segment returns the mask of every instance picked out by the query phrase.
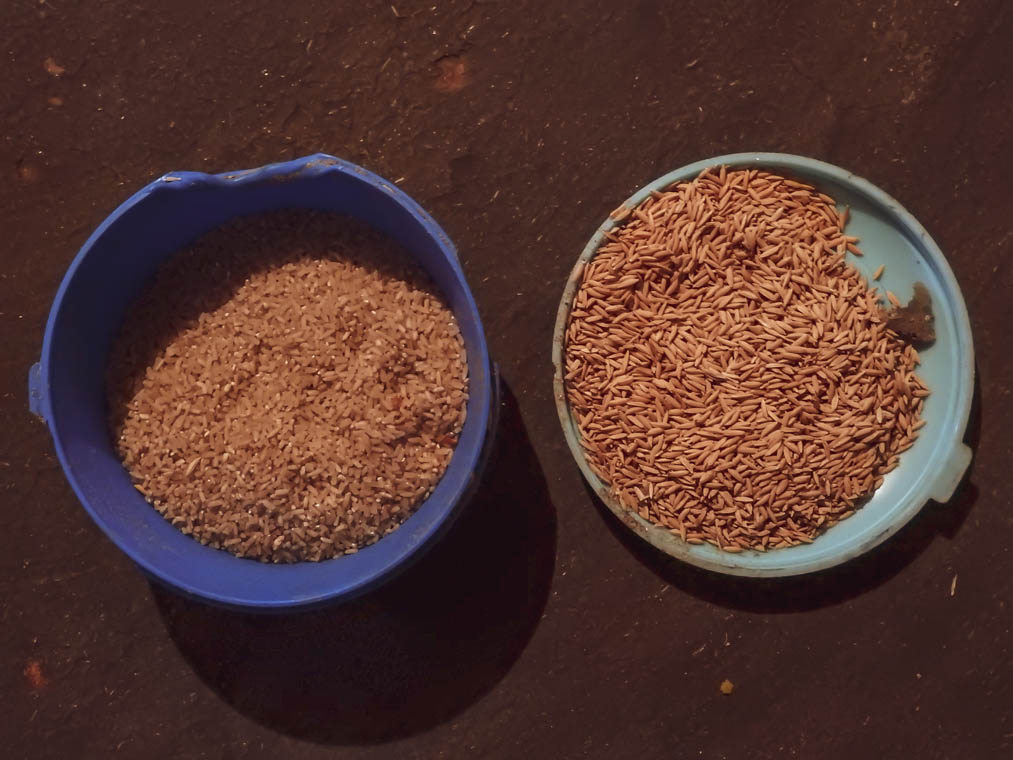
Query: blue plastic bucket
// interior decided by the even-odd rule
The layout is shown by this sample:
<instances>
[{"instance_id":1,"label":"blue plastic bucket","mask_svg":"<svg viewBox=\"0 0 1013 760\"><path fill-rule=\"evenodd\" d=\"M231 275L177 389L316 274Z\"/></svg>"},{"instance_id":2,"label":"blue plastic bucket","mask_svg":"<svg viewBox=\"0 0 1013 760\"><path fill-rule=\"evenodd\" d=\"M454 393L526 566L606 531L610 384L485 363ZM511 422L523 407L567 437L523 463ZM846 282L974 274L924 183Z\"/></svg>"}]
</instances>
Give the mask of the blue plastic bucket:
<instances>
[{"instance_id":1,"label":"blue plastic bucket","mask_svg":"<svg viewBox=\"0 0 1013 760\"><path fill-rule=\"evenodd\" d=\"M895 200L869 182L835 166L805 157L774 153L737 153L696 162L664 175L633 194L623 205L632 209L644 201L653 190L661 190L674 183L691 180L707 167L760 168L808 182L851 210L847 231L860 237L864 257L848 256L849 262L868 278L882 264L886 272L877 284L881 293L888 288L906 302L916 281L924 283L932 297L936 341L920 353L921 363L916 372L931 390L922 412L925 423L914 445L900 456L898 464L863 507L848 519L834 525L809 544L766 551L724 552L710 544L692 545L622 506L588 465L579 441L579 431L566 399L563 369L566 325L586 262L595 256L608 231L618 224L610 218L600 226L581 254L568 279L558 311L552 346L555 403L568 445L587 482L606 505L631 531L663 552L691 564L717 572L741 576L768 577L796 575L826 569L862 554L890 537L929 501L948 502L972 459L972 452L962 440L970 412L974 382L974 359L970 324L959 286L941 251L920 223Z\"/></svg>"},{"instance_id":2,"label":"blue plastic bucket","mask_svg":"<svg viewBox=\"0 0 1013 760\"><path fill-rule=\"evenodd\" d=\"M433 219L399 188L366 170L330 155L319 154L292 161L217 175L182 171L162 176L125 201L93 233L69 267L51 307L40 361L29 370L30 409L48 424L62 468L81 503L104 533L148 574L186 594L227 606L273 611L310 606L364 592L406 565L447 525L465 499L481 465L494 411L495 380L478 311L450 240ZM401 244L432 278L458 319L466 350L469 374L467 418L448 469L433 493L403 525L374 544L352 554L320 562L272 566L204 546L174 528L137 493L112 446L106 420L104 372L108 351L128 306L166 258L201 235L235 217L285 208L302 208L336 212L362 219Z\"/></svg>"}]
</instances>

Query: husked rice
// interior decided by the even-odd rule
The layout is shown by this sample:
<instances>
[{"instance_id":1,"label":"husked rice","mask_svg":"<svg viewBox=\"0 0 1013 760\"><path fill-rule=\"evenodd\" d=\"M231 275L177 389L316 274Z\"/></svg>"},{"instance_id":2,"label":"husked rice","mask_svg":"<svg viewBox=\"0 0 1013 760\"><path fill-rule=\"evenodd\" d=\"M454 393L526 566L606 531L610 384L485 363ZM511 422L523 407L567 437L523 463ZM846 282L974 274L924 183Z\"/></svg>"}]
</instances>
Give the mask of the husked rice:
<instances>
[{"instance_id":1,"label":"husked rice","mask_svg":"<svg viewBox=\"0 0 1013 760\"><path fill-rule=\"evenodd\" d=\"M173 525L207 545L263 561L286 562L331 558L374 542L405 521L442 478L465 418L468 379L463 343L456 321L426 276L393 242L354 219L314 212L288 211L241 219L214 231L171 258L131 309L111 352L107 381L112 439L137 488Z\"/></svg>"},{"instance_id":2,"label":"husked rice","mask_svg":"<svg viewBox=\"0 0 1013 760\"><path fill-rule=\"evenodd\" d=\"M877 293L845 259L846 253L861 254L831 198L802 183L759 170L730 171L723 167L704 171L698 178L654 193L636 208L619 207L612 217L626 222L610 231L596 254L584 267L566 328L565 386L590 468L603 479L623 506L693 543L709 542L727 551L760 550L809 542L829 526L851 515L882 482L917 436L926 388L914 373L919 355L887 326Z\"/></svg>"}]
</instances>

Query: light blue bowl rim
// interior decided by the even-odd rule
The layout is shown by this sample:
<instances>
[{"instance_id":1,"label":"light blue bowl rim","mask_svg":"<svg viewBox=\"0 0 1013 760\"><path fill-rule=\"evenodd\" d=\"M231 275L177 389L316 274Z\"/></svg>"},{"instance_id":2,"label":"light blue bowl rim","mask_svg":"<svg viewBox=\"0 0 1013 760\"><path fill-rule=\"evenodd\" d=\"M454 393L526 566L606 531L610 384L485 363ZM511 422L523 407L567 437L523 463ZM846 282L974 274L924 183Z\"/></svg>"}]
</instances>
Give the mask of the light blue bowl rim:
<instances>
[{"instance_id":1,"label":"light blue bowl rim","mask_svg":"<svg viewBox=\"0 0 1013 760\"><path fill-rule=\"evenodd\" d=\"M725 574L754 577L788 576L816 572L845 562L879 545L909 521L931 499L941 503L949 500L970 463L972 452L962 441L970 413L974 386L974 359L970 321L958 283L944 255L921 224L893 198L868 181L832 164L793 154L757 152L741 152L701 160L671 171L634 192L622 205L632 209L645 200L653 190L660 190L674 183L691 179L708 167L760 168L798 173L803 176L837 183L866 198L913 242L933 269L947 295L945 303L934 305L937 321L942 314L953 321L960 358L953 411L945 421L945 432L916 481L881 518L861 532L822 549L819 536L811 545L761 552L726 553L705 545L690 545L621 506L612 495L609 487L590 470L579 442L579 434L566 398L563 374L566 324L585 264L594 256L608 231L620 224L609 217L602 223L583 250L569 275L557 313L552 349L554 399L567 444L585 479L605 505L633 532L663 552L695 566ZM778 555L783 561L774 566L759 562ZM799 558L798 549L804 550L805 557Z\"/></svg>"},{"instance_id":2,"label":"light blue bowl rim","mask_svg":"<svg viewBox=\"0 0 1013 760\"><path fill-rule=\"evenodd\" d=\"M226 187L292 180L333 171L349 175L383 193L408 212L436 242L463 288L466 306L476 323L478 338L476 349L478 364L486 369L485 378L490 384L495 378L480 314L460 264L455 246L434 218L412 198L393 183L353 163L325 153L318 153L286 161L273 163L250 169L234 170L212 174L192 171L177 171L164 174L140 189L119 205L92 233L78 252L65 273L52 304L45 329L41 359L29 369L29 410L47 423L61 467L79 501L104 534L149 576L188 596L231 608L253 611L277 611L312 608L337 598L346 599L356 596L392 577L420 555L447 526L473 488L474 477L464 480L454 492L447 494L446 508L425 530L414 532L408 549L381 562L366 576L353 583L344 583L338 571L331 590L314 595L300 595L287 600L264 600L213 593L169 577L155 565L144 560L128 543L121 541L88 502L69 462L60 436L53 423L49 395L50 381L48 364L58 316L66 293L84 259L115 223L135 206L150 196L188 186ZM480 423L488 440L494 392L491 386L479 411ZM469 472L477 472L489 446L486 439L474 452L468 464ZM315 564L323 566L343 559L338 557ZM283 572L297 565L277 565L277 569Z\"/></svg>"}]
</instances>

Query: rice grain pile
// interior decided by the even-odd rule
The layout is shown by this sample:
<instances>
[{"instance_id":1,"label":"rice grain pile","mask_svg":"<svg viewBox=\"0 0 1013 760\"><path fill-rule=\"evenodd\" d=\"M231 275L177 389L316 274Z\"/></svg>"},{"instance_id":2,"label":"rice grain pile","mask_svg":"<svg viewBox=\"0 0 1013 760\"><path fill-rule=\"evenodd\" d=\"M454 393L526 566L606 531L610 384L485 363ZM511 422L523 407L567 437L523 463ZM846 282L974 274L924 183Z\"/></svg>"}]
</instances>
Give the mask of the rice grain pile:
<instances>
[{"instance_id":1,"label":"rice grain pile","mask_svg":"<svg viewBox=\"0 0 1013 760\"><path fill-rule=\"evenodd\" d=\"M110 357L107 382L113 440L138 489L171 523L205 544L242 556L277 562L326 559L370 544L400 525L432 490L445 472L465 416L467 373L463 343L455 319L421 270L392 242L356 220L313 212L289 211L241 219L213 232L170 259L129 313Z\"/></svg>"},{"instance_id":2,"label":"rice grain pile","mask_svg":"<svg viewBox=\"0 0 1013 760\"><path fill-rule=\"evenodd\" d=\"M845 234L846 213L839 213L831 198L804 184L762 171L717 169L653 194L635 209L620 207L612 216L620 222L583 270L566 331L565 384L588 463L624 506L692 543L709 542L727 551L762 550L812 541L821 531L850 515L876 489L917 435L926 388L914 373L919 355L888 327L875 290L844 259L848 251L860 256L856 238Z\"/></svg>"}]
</instances>

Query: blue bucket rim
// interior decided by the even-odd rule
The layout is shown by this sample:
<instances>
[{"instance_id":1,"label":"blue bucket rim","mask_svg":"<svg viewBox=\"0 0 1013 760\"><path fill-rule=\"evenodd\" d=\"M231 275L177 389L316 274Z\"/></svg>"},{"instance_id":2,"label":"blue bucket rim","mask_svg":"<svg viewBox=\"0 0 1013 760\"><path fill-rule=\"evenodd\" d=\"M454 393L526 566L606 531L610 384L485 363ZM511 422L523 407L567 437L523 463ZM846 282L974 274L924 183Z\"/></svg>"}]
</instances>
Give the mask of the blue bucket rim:
<instances>
[{"instance_id":1,"label":"blue bucket rim","mask_svg":"<svg viewBox=\"0 0 1013 760\"><path fill-rule=\"evenodd\" d=\"M473 477L464 479L448 497L445 508L424 531L415 534L407 551L390 557L372 572L349 584L337 583L326 592L284 600L262 600L222 594L205 590L171 577L146 560L118 535L94 509L85 496L67 456L49 399L50 377L49 359L58 316L67 292L85 258L113 225L133 208L150 196L192 186L224 187L284 181L335 171L351 176L386 195L411 215L437 244L462 287L465 303L477 327L477 359L490 383L498 379L489 354L481 316L461 266L456 249L449 237L431 215L394 183L356 164L326 153L316 153L303 157L253 168L212 173L179 171L165 173L131 195L101 222L78 251L61 280L48 315L40 360L29 369L29 409L46 422L63 472L79 502L106 537L110 540L150 577L190 597L234 609L269 611L281 611L311 608L340 599L353 598L390 579L418 558L455 519L471 489L487 450L494 392L491 386L482 396L479 412L483 443L472 452L466 467ZM342 561L343 555L319 562L270 565L280 571L297 566L318 565ZM232 556L237 562L255 562Z\"/></svg>"}]
</instances>

